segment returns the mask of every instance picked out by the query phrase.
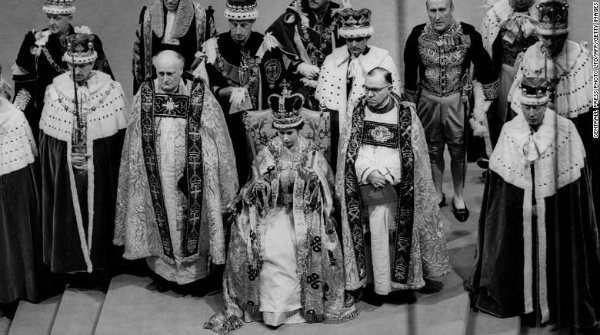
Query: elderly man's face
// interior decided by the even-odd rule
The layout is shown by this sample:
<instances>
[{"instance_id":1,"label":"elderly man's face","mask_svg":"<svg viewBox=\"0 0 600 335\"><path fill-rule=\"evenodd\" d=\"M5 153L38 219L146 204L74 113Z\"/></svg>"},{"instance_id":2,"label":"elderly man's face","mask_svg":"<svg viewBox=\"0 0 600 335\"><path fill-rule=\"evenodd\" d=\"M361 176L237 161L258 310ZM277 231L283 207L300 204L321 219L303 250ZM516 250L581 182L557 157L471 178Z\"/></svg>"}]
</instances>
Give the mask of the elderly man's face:
<instances>
[{"instance_id":1,"label":"elderly man's face","mask_svg":"<svg viewBox=\"0 0 600 335\"><path fill-rule=\"evenodd\" d=\"M546 109L546 105L536 106L521 104L523 115L527 122L532 126L538 126L542 124L544 116Z\"/></svg>"},{"instance_id":2,"label":"elderly man's face","mask_svg":"<svg viewBox=\"0 0 600 335\"><path fill-rule=\"evenodd\" d=\"M356 38L348 38L346 39L346 43L348 50L354 57L358 57L359 56L363 53L367 46L368 38L366 37L360 37Z\"/></svg>"},{"instance_id":3,"label":"elderly man's face","mask_svg":"<svg viewBox=\"0 0 600 335\"><path fill-rule=\"evenodd\" d=\"M74 74L76 83L80 84L80 85L84 83L90 78L94 64L94 63L79 64L75 64L75 65L69 63L68 66L70 72Z\"/></svg>"},{"instance_id":4,"label":"elderly man's face","mask_svg":"<svg viewBox=\"0 0 600 335\"><path fill-rule=\"evenodd\" d=\"M72 19L72 15L67 15L47 14L46 16L48 21L48 25L49 31L53 34L64 34L68 32L70 23Z\"/></svg>"},{"instance_id":5,"label":"elderly man's face","mask_svg":"<svg viewBox=\"0 0 600 335\"><path fill-rule=\"evenodd\" d=\"M391 89L391 84L387 82L382 74L377 73L372 75L367 76L364 87L366 97L367 105L372 108L379 109L386 106L389 101Z\"/></svg>"},{"instance_id":6,"label":"elderly man's face","mask_svg":"<svg viewBox=\"0 0 600 335\"><path fill-rule=\"evenodd\" d=\"M177 10L178 6L180 0L163 0L163 3L165 7L168 11L173 11Z\"/></svg>"},{"instance_id":7,"label":"elderly man's face","mask_svg":"<svg viewBox=\"0 0 600 335\"><path fill-rule=\"evenodd\" d=\"M230 34L233 40L240 44L244 44L251 34L253 25L253 21L245 21L229 20L229 26Z\"/></svg>"},{"instance_id":8,"label":"elderly man's face","mask_svg":"<svg viewBox=\"0 0 600 335\"><path fill-rule=\"evenodd\" d=\"M433 27L436 32L442 33L450 28L454 20L452 15L453 13L453 6L451 0L427 0L427 10L431 26Z\"/></svg>"},{"instance_id":9,"label":"elderly man's face","mask_svg":"<svg viewBox=\"0 0 600 335\"><path fill-rule=\"evenodd\" d=\"M155 66L159 85L162 90L166 92L174 92L178 89L183 71L183 64L176 58L170 58L164 57L157 60Z\"/></svg>"},{"instance_id":10,"label":"elderly man's face","mask_svg":"<svg viewBox=\"0 0 600 335\"><path fill-rule=\"evenodd\" d=\"M527 10L534 4L535 0L509 0L509 4L510 4L512 8L518 11L525 11Z\"/></svg>"},{"instance_id":11,"label":"elderly man's face","mask_svg":"<svg viewBox=\"0 0 600 335\"><path fill-rule=\"evenodd\" d=\"M568 34L563 34L559 35L540 35L542 41L545 47L549 52L551 56L555 56L559 54L563 50L566 39L567 41Z\"/></svg>"},{"instance_id":12,"label":"elderly man's face","mask_svg":"<svg viewBox=\"0 0 600 335\"><path fill-rule=\"evenodd\" d=\"M315 11L320 9L330 1L331 0L309 0L308 3L311 10Z\"/></svg>"}]
</instances>

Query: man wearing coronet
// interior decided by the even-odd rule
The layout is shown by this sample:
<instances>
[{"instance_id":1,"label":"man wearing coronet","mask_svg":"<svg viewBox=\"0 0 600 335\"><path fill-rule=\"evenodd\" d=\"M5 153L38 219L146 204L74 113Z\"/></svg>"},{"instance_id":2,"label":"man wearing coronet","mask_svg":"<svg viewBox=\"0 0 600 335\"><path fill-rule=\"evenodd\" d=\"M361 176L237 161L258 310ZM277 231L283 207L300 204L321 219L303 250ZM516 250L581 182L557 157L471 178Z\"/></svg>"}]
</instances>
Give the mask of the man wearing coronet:
<instances>
[{"instance_id":1,"label":"man wearing coronet","mask_svg":"<svg viewBox=\"0 0 600 335\"><path fill-rule=\"evenodd\" d=\"M65 37L78 33L91 33L88 27L75 27L71 25L76 8L74 4L75 0L45 0L42 8L48 20L48 27L40 31L32 30L27 33L21 45L15 64L12 68L13 79L15 83L15 93L25 89L32 97L24 112L33 132L34 136L38 141L38 132L41 113L44 106L44 95L47 87L55 77L68 71L68 64L61 58L66 51ZM93 41L95 51L98 56L93 65L94 70L104 72L114 79L111 69L105 56L100 38L96 35Z\"/></svg>"},{"instance_id":2,"label":"man wearing coronet","mask_svg":"<svg viewBox=\"0 0 600 335\"><path fill-rule=\"evenodd\" d=\"M203 51L206 57L206 70L211 90L221 105L223 110L231 138L233 142L240 185L244 184L248 179L251 158L248 154L249 148L246 143L246 134L243 120L244 112L251 110L263 110L268 96L273 93L281 91L280 83L285 77L285 70L281 52L277 49L278 43L270 34L265 35L252 31L253 24L259 16L256 0L227 0L224 17L229 21L229 31L221 34L205 42L203 46Z\"/></svg>"},{"instance_id":3,"label":"man wearing coronet","mask_svg":"<svg viewBox=\"0 0 600 335\"><path fill-rule=\"evenodd\" d=\"M568 39L568 14L569 4L560 0L544 0L537 7L539 23L536 27L536 31L540 38L539 42L530 47L524 54L508 98L511 102L511 107L518 115L521 111L520 95L516 94L523 76L542 78L550 82L550 99L549 106L560 115L569 118L575 125L583 142L586 153L588 167L591 173L592 189L594 193L595 208L600 208L600 160L599 139L593 137L593 115L591 111L593 104L593 86L592 55L584 42L578 43Z\"/></svg>"},{"instance_id":4,"label":"man wearing coronet","mask_svg":"<svg viewBox=\"0 0 600 335\"><path fill-rule=\"evenodd\" d=\"M55 273L91 272L97 269L106 269L116 258L112 240L114 223L118 172L124 135L127 124L125 98L120 84L112 80L109 75L93 69L98 56L94 46L95 36L90 34L77 34L66 37L67 51L61 60L71 69L55 78L46 91L45 103L40 122L40 158L42 174L42 212L44 237L44 260Z\"/></svg>"},{"instance_id":5,"label":"man wearing coronet","mask_svg":"<svg viewBox=\"0 0 600 335\"><path fill-rule=\"evenodd\" d=\"M536 325L555 324L559 327L570 327L582 329L597 328L600 312L600 241L583 143L573 122L547 106L549 99L548 82L543 78L525 77L520 80L519 90L514 92L521 104L521 113L505 124L490 160L490 174L486 182L479 221L476 263L467 287L471 293L471 307L501 318L526 315L525 323Z\"/></svg>"},{"instance_id":6,"label":"man wearing coronet","mask_svg":"<svg viewBox=\"0 0 600 335\"><path fill-rule=\"evenodd\" d=\"M302 94L305 98L305 107L314 110L319 110L319 103L315 98L315 90L317 85L320 69L326 57L336 48L344 45L345 41L338 34L339 25L335 14L342 8L337 2L329 0L293 0L282 15L267 29L278 40L280 49L283 53L286 66L290 75L288 79L294 85L293 90Z\"/></svg>"},{"instance_id":7,"label":"man wearing coronet","mask_svg":"<svg viewBox=\"0 0 600 335\"><path fill-rule=\"evenodd\" d=\"M322 106L338 116L332 115L332 119L338 119L338 124L332 123L332 152L337 144L338 157L344 153L346 135L349 131L352 112L359 100L365 93L364 87L366 76L369 71L376 67L384 68L391 73L392 79L391 87L394 93L400 94L400 82L396 66L389 52L376 46L368 45L368 41L374 32L371 22L371 10L366 8L358 10L350 8L345 8L338 13L339 35L346 40L346 45L335 49L325 60L320 74L316 92L316 97L320 102ZM340 163L337 159L336 174L339 178Z\"/></svg>"}]
</instances>

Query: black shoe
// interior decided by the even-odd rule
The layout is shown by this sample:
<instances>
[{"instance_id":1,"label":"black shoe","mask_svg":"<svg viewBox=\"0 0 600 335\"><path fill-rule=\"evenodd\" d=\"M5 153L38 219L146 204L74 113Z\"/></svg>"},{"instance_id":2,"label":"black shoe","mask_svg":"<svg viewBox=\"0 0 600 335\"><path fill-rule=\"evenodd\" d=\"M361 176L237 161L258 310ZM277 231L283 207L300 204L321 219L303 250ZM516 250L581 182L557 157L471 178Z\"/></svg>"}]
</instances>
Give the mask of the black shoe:
<instances>
[{"instance_id":1,"label":"black shoe","mask_svg":"<svg viewBox=\"0 0 600 335\"><path fill-rule=\"evenodd\" d=\"M452 201L452 206L451 210L456 219L460 222L466 222L469 216L469 211L467 207L465 205L465 208L461 209L457 209L454 203L454 198Z\"/></svg>"},{"instance_id":2,"label":"black shoe","mask_svg":"<svg viewBox=\"0 0 600 335\"><path fill-rule=\"evenodd\" d=\"M387 297L386 296L377 294L372 288L367 288L363 290L362 301L371 305L376 306L382 306L385 301Z\"/></svg>"},{"instance_id":3,"label":"black shoe","mask_svg":"<svg viewBox=\"0 0 600 335\"><path fill-rule=\"evenodd\" d=\"M431 294L439 292L443 289L443 284L442 282L428 279L425 279L425 286L417 290L419 293L424 294Z\"/></svg>"},{"instance_id":4,"label":"black shoe","mask_svg":"<svg viewBox=\"0 0 600 335\"><path fill-rule=\"evenodd\" d=\"M481 169L485 169L487 170L489 166L489 160L485 158L478 158L476 162L477 166L481 168Z\"/></svg>"},{"instance_id":5,"label":"black shoe","mask_svg":"<svg viewBox=\"0 0 600 335\"><path fill-rule=\"evenodd\" d=\"M398 291L394 291L390 293L387 297L386 302L396 305L408 304L412 304L416 302L417 298L412 290L400 290Z\"/></svg>"},{"instance_id":6,"label":"black shoe","mask_svg":"<svg viewBox=\"0 0 600 335\"><path fill-rule=\"evenodd\" d=\"M224 266L219 264L213 271L210 275L196 282L194 286L193 293L191 293L195 296L202 297L216 293L222 291Z\"/></svg>"},{"instance_id":7,"label":"black shoe","mask_svg":"<svg viewBox=\"0 0 600 335\"><path fill-rule=\"evenodd\" d=\"M439 203L439 207L441 208L446 206L447 205L446 200L445 194L443 192L442 194L442 198L440 202Z\"/></svg>"}]
</instances>

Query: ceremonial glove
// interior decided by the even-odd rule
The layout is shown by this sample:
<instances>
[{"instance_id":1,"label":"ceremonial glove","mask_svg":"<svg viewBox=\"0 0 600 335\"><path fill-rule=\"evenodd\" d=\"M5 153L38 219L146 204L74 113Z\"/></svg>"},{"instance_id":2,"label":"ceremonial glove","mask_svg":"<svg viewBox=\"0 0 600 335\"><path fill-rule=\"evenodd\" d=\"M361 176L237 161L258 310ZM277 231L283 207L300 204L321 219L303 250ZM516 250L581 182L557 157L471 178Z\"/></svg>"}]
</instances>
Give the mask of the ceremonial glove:
<instances>
[{"instance_id":1,"label":"ceremonial glove","mask_svg":"<svg viewBox=\"0 0 600 335\"><path fill-rule=\"evenodd\" d=\"M301 74L303 76L309 79L315 79L318 77L320 70L317 66L303 62L297 66L297 72Z\"/></svg>"},{"instance_id":2,"label":"ceremonial glove","mask_svg":"<svg viewBox=\"0 0 600 335\"><path fill-rule=\"evenodd\" d=\"M250 100L250 96L246 87L233 87L231 95L229 99L231 106L229 113L232 114L242 111L247 110L252 110L252 104Z\"/></svg>"}]
</instances>

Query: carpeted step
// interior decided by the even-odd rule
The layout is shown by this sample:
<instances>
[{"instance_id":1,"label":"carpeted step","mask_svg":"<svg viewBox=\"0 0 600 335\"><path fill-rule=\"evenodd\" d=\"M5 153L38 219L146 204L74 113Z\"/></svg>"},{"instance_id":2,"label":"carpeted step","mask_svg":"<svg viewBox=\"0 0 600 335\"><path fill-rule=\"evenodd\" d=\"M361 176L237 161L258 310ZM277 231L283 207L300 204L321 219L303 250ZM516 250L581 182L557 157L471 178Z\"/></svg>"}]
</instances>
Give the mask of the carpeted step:
<instances>
[{"instance_id":1,"label":"carpeted step","mask_svg":"<svg viewBox=\"0 0 600 335\"><path fill-rule=\"evenodd\" d=\"M37 304L33 304L28 302L22 301L20 302L10 328L9 335L28 335L49 334L53 324L60 301L61 296L59 295Z\"/></svg>"},{"instance_id":2,"label":"carpeted step","mask_svg":"<svg viewBox=\"0 0 600 335\"><path fill-rule=\"evenodd\" d=\"M473 331L469 334L494 335L520 335L520 317L504 318L498 318L482 312L476 312L470 311L469 322L469 326Z\"/></svg>"},{"instance_id":3,"label":"carpeted step","mask_svg":"<svg viewBox=\"0 0 600 335\"><path fill-rule=\"evenodd\" d=\"M82 289L68 288L64 293L61 300L50 335L93 335L105 297L105 293L100 290L90 289Z\"/></svg>"},{"instance_id":4,"label":"carpeted step","mask_svg":"<svg viewBox=\"0 0 600 335\"><path fill-rule=\"evenodd\" d=\"M120 335L143 334L147 335L162 334L174 335L181 334L201 334L205 333L202 328L203 323L212 315L215 310L221 307L221 299L220 295L202 298L183 296L170 292L159 292L154 289L149 278L129 275L120 275L112 279L96 329L96 335Z\"/></svg>"},{"instance_id":5,"label":"carpeted step","mask_svg":"<svg viewBox=\"0 0 600 335\"><path fill-rule=\"evenodd\" d=\"M8 335L11 323L11 320L3 316L0 316L0 335Z\"/></svg>"}]
</instances>

